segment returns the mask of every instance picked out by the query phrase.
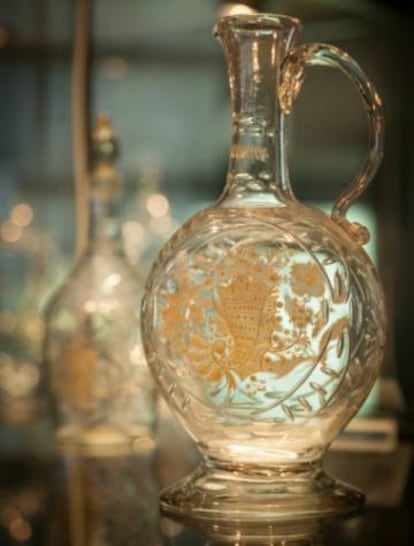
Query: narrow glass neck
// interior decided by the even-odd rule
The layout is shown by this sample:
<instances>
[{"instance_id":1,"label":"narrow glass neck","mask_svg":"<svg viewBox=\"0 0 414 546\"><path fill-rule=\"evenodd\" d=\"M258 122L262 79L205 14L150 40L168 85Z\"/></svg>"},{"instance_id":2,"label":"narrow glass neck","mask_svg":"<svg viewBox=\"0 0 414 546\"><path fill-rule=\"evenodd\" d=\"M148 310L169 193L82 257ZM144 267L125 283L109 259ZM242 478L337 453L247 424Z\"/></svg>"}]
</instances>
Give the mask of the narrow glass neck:
<instances>
[{"instance_id":1,"label":"narrow glass neck","mask_svg":"<svg viewBox=\"0 0 414 546\"><path fill-rule=\"evenodd\" d=\"M119 176L112 168L104 166L104 168L98 169L92 178L90 190L90 212L89 235L89 248L95 250L103 251L107 250L112 251L121 249L121 197Z\"/></svg>"},{"instance_id":2,"label":"narrow glass neck","mask_svg":"<svg viewBox=\"0 0 414 546\"><path fill-rule=\"evenodd\" d=\"M90 202L90 219L89 244L95 247L101 247L110 246L111 248L120 246L121 236L120 206L119 201L103 201L99 199L92 198Z\"/></svg>"},{"instance_id":3,"label":"narrow glass neck","mask_svg":"<svg viewBox=\"0 0 414 546\"><path fill-rule=\"evenodd\" d=\"M226 186L223 197L228 204L245 204L282 205L293 198L290 186L287 163L286 150L287 134L286 119L279 105L278 90L281 64L295 38L298 28L293 20L282 18L271 18L262 25L262 17L250 18L246 22L243 18L234 17L222 20L218 27L218 34L223 44L228 65L232 108L232 139L228 172Z\"/></svg>"}]
</instances>

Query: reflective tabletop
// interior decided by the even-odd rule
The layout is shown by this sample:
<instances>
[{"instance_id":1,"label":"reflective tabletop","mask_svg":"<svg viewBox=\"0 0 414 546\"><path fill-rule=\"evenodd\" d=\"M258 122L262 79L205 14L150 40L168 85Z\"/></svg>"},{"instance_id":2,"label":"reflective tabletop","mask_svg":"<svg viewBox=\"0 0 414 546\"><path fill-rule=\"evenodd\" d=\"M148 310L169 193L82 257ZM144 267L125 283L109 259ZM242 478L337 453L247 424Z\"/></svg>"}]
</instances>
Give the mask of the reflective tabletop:
<instances>
[{"instance_id":1,"label":"reflective tabletop","mask_svg":"<svg viewBox=\"0 0 414 546\"><path fill-rule=\"evenodd\" d=\"M90 451L60 450L54 445L49 427L41 425L23 425L0 428L0 545L89 546L192 546L228 544L241 545L382 545L402 546L414 544L414 493L411 486L413 481L411 446L404 446L387 455L360 453L332 453L328 455L327 467L334 467L335 474L365 489L368 500L364 513L346 520L270 523L247 527L233 521L180 522L169 519L159 512L159 490L188 473L199 463L199 455L194 445L171 419L167 418L160 425L158 446L116 447Z\"/></svg>"}]
</instances>

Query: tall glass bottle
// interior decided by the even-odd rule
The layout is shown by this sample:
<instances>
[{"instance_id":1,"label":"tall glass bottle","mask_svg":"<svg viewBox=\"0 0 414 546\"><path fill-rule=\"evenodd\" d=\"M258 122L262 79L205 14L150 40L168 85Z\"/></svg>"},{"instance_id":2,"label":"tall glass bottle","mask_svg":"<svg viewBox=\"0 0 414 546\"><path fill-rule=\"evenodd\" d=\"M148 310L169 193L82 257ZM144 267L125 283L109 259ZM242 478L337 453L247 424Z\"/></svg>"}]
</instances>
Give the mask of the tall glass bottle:
<instances>
[{"instance_id":1,"label":"tall glass bottle","mask_svg":"<svg viewBox=\"0 0 414 546\"><path fill-rule=\"evenodd\" d=\"M50 302L46 315L46 331L44 354L58 440L67 443L82 444L113 444L135 441L137 447L147 445L152 438L155 420L155 391L148 372L141 344L139 310L143 289L143 282L128 263L122 248L120 213L120 203L122 192L121 178L114 165L118 155L118 143L108 117L102 115L98 120L92 135L92 149L93 165L90 181L90 199L91 215L88 245L69 277Z\"/></svg>"}]
</instances>

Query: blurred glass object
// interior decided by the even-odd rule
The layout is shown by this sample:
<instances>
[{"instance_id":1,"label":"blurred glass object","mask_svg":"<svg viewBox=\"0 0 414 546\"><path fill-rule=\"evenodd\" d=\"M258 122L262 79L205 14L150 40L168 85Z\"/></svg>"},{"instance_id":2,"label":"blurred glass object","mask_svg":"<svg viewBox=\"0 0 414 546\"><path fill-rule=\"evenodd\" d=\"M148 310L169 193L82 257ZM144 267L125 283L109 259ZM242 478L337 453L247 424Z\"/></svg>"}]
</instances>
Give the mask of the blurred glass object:
<instances>
[{"instance_id":1,"label":"blurred glass object","mask_svg":"<svg viewBox=\"0 0 414 546\"><path fill-rule=\"evenodd\" d=\"M22 3L6 2L2 4L0 31L0 107L3 130L0 135L0 420L2 433L11 424L25 424L37 431L45 422L43 376L41 372L41 348L43 340L44 324L41 312L54 287L59 283L66 266L64 253L67 249L63 234L65 220L70 217L70 207L62 209L64 181L71 168L65 151L70 149L65 138L66 102L69 76L69 52L71 36L71 8L68 0L58 0L58 6L30 2Z\"/></svg>"},{"instance_id":2,"label":"blurred glass object","mask_svg":"<svg viewBox=\"0 0 414 546\"><path fill-rule=\"evenodd\" d=\"M54 513L51 518L49 544L61 544L73 546L157 546L161 544L159 533L157 483L152 452L140 455L128 453L112 455L97 452L92 456L86 456L75 452L63 456L63 480L64 486L60 492L61 499L56 499Z\"/></svg>"},{"instance_id":3,"label":"blurred glass object","mask_svg":"<svg viewBox=\"0 0 414 546\"><path fill-rule=\"evenodd\" d=\"M123 58L119 56L109 56L104 59L101 64L101 72L104 77L110 80L114 80L126 77L128 73L128 62Z\"/></svg>"},{"instance_id":4,"label":"blurred glass object","mask_svg":"<svg viewBox=\"0 0 414 546\"><path fill-rule=\"evenodd\" d=\"M218 11L218 17L222 17L236 15L247 14L245 15L257 13L257 10L245 4L241 3L228 2L223 4Z\"/></svg>"},{"instance_id":5,"label":"blurred glass object","mask_svg":"<svg viewBox=\"0 0 414 546\"><path fill-rule=\"evenodd\" d=\"M47 380L52 402L57 437L60 442L84 445L96 445L132 443L137 447L147 447L152 443L155 423L155 389L149 375L141 345L139 315L139 309L144 283L128 263L122 248L120 212L121 179L114 166L118 153L117 141L108 117L102 115L98 120L92 137L93 167L90 183L91 220L88 246L66 281L51 300L46 313L46 334L44 355L47 372Z\"/></svg>"},{"instance_id":6,"label":"blurred glass object","mask_svg":"<svg viewBox=\"0 0 414 546\"><path fill-rule=\"evenodd\" d=\"M41 348L45 326L40 312L58 276L62 257L51 236L46 232L33 226L34 212L33 208L28 202L20 202L11 207L8 216L0 226L1 255L0 268L0 278L2 286L0 298L0 419L3 423L32 421L44 416L44 386L41 380Z\"/></svg>"},{"instance_id":7,"label":"blurred glass object","mask_svg":"<svg viewBox=\"0 0 414 546\"><path fill-rule=\"evenodd\" d=\"M123 224L122 231L125 252L131 264L136 267L146 276L156 255L165 242L179 226L179 222L173 217L169 200L165 194L161 191L162 173L160 169L154 166L148 166L140 169L136 192L127 210L125 223Z\"/></svg>"}]
</instances>

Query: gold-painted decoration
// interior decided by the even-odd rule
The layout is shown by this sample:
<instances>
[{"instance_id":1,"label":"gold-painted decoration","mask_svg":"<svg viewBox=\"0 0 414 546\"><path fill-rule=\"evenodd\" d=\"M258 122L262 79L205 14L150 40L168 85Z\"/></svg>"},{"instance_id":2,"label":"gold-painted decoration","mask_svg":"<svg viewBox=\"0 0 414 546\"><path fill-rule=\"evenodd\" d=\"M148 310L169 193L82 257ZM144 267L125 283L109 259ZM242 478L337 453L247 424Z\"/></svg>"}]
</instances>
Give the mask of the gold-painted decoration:
<instances>
[{"instance_id":1,"label":"gold-painted decoration","mask_svg":"<svg viewBox=\"0 0 414 546\"><path fill-rule=\"evenodd\" d=\"M268 151L265 147L252 144L233 144L231 148L230 154L231 158L239 160L246 159L253 159L262 161L266 161L269 157Z\"/></svg>"},{"instance_id":2,"label":"gold-painted decoration","mask_svg":"<svg viewBox=\"0 0 414 546\"><path fill-rule=\"evenodd\" d=\"M95 396L96 385L98 377L98 367L97 365L98 355L93 345L79 332L78 336L68 342L67 344L62 346L60 358L61 362L60 373L56 374L55 386L56 390L62 398L66 400L78 410L83 411L91 410L96 405Z\"/></svg>"},{"instance_id":3,"label":"gold-painted decoration","mask_svg":"<svg viewBox=\"0 0 414 546\"><path fill-rule=\"evenodd\" d=\"M337 314L330 319L326 316L331 285L321 265L309 255L303 253L299 255L288 248L281 252L262 251L252 246L234 246L216 262L206 253L201 252L192 257L191 266L179 261L166 284L160 309L161 328L160 337L167 339L172 329L177 333L168 340L168 352L174 357L183 358L198 376L211 385L212 391L224 381L230 393L241 389L246 395L266 390L265 384L270 375L276 380L292 374L300 367L304 375L318 364L326 370L326 380L331 382L341 376L341 366L330 371L329 354L340 341L342 345L341 356L347 344L346 321ZM347 295L345 290L336 305L346 304ZM323 388L315 387L310 391L322 394ZM308 403L302 409L313 409ZM267 380L259 374L267 374Z\"/></svg>"}]
</instances>

